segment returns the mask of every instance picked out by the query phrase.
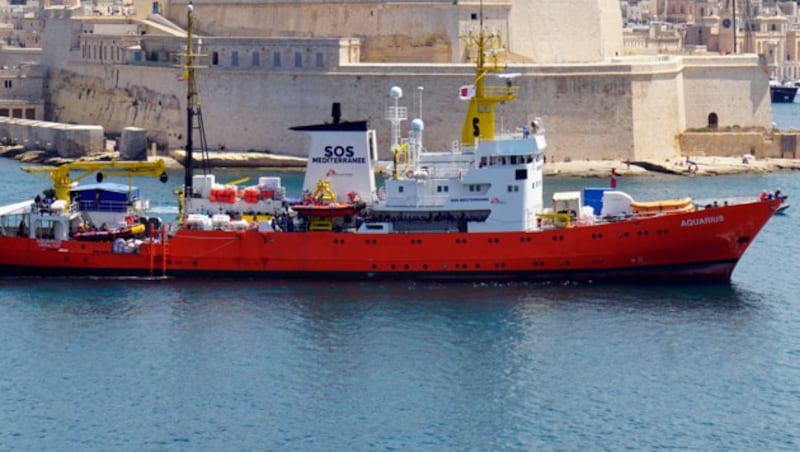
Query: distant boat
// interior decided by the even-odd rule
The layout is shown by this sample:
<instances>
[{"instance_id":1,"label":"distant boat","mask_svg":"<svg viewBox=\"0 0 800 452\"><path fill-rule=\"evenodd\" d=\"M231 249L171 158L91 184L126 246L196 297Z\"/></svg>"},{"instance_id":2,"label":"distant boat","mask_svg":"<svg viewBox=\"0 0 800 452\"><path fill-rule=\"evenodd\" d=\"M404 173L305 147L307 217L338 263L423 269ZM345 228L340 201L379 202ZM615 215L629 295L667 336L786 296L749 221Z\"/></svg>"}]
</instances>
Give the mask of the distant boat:
<instances>
[{"instance_id":1,"label":"distant boat","mask_svg":"<svg viewBox=\"0 0 800 452\"><path fill-rule=\"evenodd\" d=\"M771 103L793 103L799 87L795 84L787 84L772 80L770 82L770 87Z\"/></svg>"}]
</instances>

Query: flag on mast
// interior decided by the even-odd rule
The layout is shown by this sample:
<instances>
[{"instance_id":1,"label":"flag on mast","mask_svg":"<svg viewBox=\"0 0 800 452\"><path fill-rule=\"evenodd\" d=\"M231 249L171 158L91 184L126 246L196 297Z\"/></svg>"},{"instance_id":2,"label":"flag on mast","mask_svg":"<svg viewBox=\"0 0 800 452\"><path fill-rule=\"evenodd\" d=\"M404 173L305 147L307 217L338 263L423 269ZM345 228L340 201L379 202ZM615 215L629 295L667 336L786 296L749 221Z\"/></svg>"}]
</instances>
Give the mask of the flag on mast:
<instances>
[{"instance_id":1,"label":"flag on mast","mask_svg":"<svg viewBox=\"0 0 800 452\"><path fill-rule=\"evenodd\" d=\"M467 100L472 98L475 94L475 85L465 85L461 87L459 91L459 95L461 100Z\"/></svg>"}]
</instances>

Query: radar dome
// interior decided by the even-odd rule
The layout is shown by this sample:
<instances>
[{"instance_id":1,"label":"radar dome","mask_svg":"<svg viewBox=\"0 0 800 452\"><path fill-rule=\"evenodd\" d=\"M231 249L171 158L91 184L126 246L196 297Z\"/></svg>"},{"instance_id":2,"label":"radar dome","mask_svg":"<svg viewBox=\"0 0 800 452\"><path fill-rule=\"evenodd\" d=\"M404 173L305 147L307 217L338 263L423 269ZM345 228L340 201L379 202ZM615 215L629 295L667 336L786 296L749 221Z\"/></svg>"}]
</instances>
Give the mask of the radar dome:
<instances>
[{"instance_id":1,"label":"radar dome","mask_svg":"<svg viewBox=\"0 0 800 452\"><path fill-rule=\"evenodd\" d=\"M402 89L399 87L395 86L390 89L390 97L394 99L398 99L402 97Z\"/></svg>"},{"instance_id":2,"label":"radar dome","mask_svg":"<svg viewBox=\"0 0 800 452\"><path fill-rule=\"evenodd\" d=\"M424 122L420 119L418 118L411 121L411 130L417 132L424 130Z\"/></svg>"}]
</instances>

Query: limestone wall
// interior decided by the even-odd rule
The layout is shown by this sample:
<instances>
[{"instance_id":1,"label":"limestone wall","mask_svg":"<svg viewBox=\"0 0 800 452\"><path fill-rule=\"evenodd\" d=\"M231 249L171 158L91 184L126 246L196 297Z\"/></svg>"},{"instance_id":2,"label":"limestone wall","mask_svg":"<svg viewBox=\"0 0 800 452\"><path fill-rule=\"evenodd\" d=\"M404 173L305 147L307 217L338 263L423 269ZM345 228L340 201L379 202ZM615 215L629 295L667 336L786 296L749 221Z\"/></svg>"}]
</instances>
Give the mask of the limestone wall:
<instances>
[{"instance_id":1,"label":"limestone wall","mask_svg":"<svg viewBox=\"0 0 800 452\"><path fill-rule=\"evenodd\" d=\"M374 0L326 1L194 0L198 31L203 34L222 36L248 36L357 37L363 40L362 60L372 62L462 62L466 53L465 43L461 36L478 30L481 17L481 1L455 2L451 0L403 1ZM619 0L572 0L555 2L551 0L483 0L482 16L485 29L499 34L508 50L531 61L545 63L601 61L622 53L622 24ZM186 0L164 2L162 13L176 23L186 26Z\"/></svg>"},{"instance_id":2,"label":"limestone wall","mask_svg":"<svg viewBox=\"0 0 800 452\"><path fill-rule=\"evenodd\" d=\"M61 157L68 158L77 158L83 156L101 153L105 151L105 140L103 128L99 126L62 124L52 122L31 120L14 118L0 117L0 142L7 144L16 144L21 145L27 150L43 150L56 153Z\"/></svg>"},{"instance_id":3,"label":"limestone wall","mask_svg":"<svg viewBox=\"0 0 800 452\"><path fill-rule=\"evenodd\" d=\"M515 52L529 57L539 63L593 62L605 60L623 53L622 20L619 0L575 0L563 1L541 0L528 0L526 1L514 1L509 18L509 47Z\"/></svg>"},{"instance_id":4,"label":"limestone wall","mask_svg":"<svg viewBox=\"0 0 800 452\"><path fill-rule=\"evenodd\" d=\"M677 155L675 137L685 129L685 113L684 82L680 60L670 60L649 71L640 70L633 75L632 86L632 115L635 119L633 147L635 151L631 157L640 160L657 160Z\"/></svg>"},{"instance_id":5,"label":"limestone wall","mask_svg":"<svg viewBox=\"0 0 800 452\"><path fill-rule=\"evenodd\" d=\"M185 82L178 81L177 76L180 71L176 68L135 66L80 65L80 73L64 70L51 70L49 84L51 119L55 121L83 124L101 124L108 133L116 135L129 126L146 128L150 139L165 146L179 147L183 143L185 110ZM229 98L224 104L227 110L236 102Z\"/></svg>"},{"instance_id":6,"label":"limestone wall","mask_svg":"<svg viewBox=\"0 0 800 452\"><path fill-rule=\"evenodd\" d=\"M686 93L686 129L701 128L709 126L709 116L713 114L717 117L719 127L739 127L757 126L770 127L772 123L771 107L768 83L769 77L762 67L753 68L755 55L728 55L717 57L683 57L684 65L683 75Z\"/></svg>"},{"instance_id":7,"label":"limestone wall","mask_svg":"<svg viewBox=\"0 0 800 452\"><path fill-rule=\"evenodd\" d=\"M41 63L46 69L53 68L62 68L66 66L70 58L70 52L79 48L79 38L81 30L81 22L72 20L72 13L83 9L76 7L72 9L52 9L45 11L44 16L46 23L43 34Z\"/></svg>"},{"instance_id":8,"label":"limestone wall","mask_svg":"<svg viewBox=\"0 0 800 452\"><path fill-rule=\"evenodd\" d=\"M198 33L213 36L260 37L357 37L364 38L361 54L362 60L375 62L390 61L403 62L415 61L450 62L458 52L458 6L450 2L387 2L383 1L367 2L308 2L299 7L296 2L221 2L213 0L193 2ZM186 1L174 1L165 6L165 15L174 22L186 27ZM502 25L505 30L504 19Z\"/></svg>"},{"instance_id":9,"label":"limestone wall","mask_svg":"<svg viewBox=\"0 0 800 452\"><path fill-rule=\"evenodd\" d=\"M740 157L746 154L751 154L758 158L800 158L800 132L789 132L775 133L760 131L732 130L734 131L708 132L686 132L680 136L680 142L681 154L687 156L717 156Z\"/></svg>"},{"instance_id":10,"label":"limestone wall","mask_svg":"<svg viewBox=\"0 0 800 452\"><path fill-rule=\"evenodd\" d=\"M400 103L416 116L419 110L418 87L422 86L426 148L433 150L449 149L459 135L466 103L457 99L458 87L471 82L473 69L470 65L355 64L342 66L335 71L301 72L232 71L209 68L200 72L199 85L208 142L212 150L223 146L231 151L260 150L304 155L307 145L305 135L287 130L291 127L330 120L330 103L342 102L345 120L367 119L378 130L380 156L388 159L389 126L383 118L390 88L397 84L407 95ZM523 74L514 81L520 85L520 101L499 106L497 127L509 129L529 122L540 116L548 133L548 155L555 159L600 158L644 159L672 157L681 151L677 138L689 121L687 92L697 92L697 76L686 78L681 58L652 58L602 64L564 65L511 65L508 70ZM185 141L185 83L177 81L176 68L154 66L81 64L68 71L53 71L50 83L55 121L102 124L110 134L119 134L127 126L146 128L149 138L163 148L181 148ZM753 95L750 81L760 69L751 58L750 65L743 64L725 75L733 99L708 94L706 107L719 112L721 117L742 115L729 109L729 105L745 105ZM771 119L757 114L745 125L769 127ZM757 98L753 105L763 105Z\"/></svg>"}]
</instances>

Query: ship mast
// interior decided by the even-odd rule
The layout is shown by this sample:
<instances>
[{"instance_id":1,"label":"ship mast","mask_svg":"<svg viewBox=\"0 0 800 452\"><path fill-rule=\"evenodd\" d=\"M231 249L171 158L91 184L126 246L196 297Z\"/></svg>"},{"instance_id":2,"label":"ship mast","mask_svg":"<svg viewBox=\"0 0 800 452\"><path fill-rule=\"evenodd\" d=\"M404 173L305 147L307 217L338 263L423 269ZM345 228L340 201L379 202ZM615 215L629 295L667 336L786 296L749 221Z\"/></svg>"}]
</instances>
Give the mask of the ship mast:
<instances>
[{"instance_id":1,"label":"ship mast","mask_svg":"<svg viewBox=\"0 0 800 452\"><path fill-rule=\"evenodd\" d=\"M468 110L462 129L461 144L469 146L476 146L480 140L492 140L495 136L495 115L496 105L503 102L516 100L517 87L512 86L511 79L507 77L505 86L485 86L485 80L487 75L492 72L500 72L504 69L498 63L498 55L502 50L502 44L498 33L485 33L484 28L482 0L479 6L480 27L477 36L471 33L466 37L468 51L475 48L475 75L473 87L474 93L470 99ZM487 61L487 54L491 54L491 61Z\"/></svg>"},{"instance_id":2,"label":"ship mast","mask_svg":"<svg viewBox=\"0 0 800 452\"><path fill-rule=\"evenodd\" d=\"M193 169L194 132L196 127L199 131L200 149L202 154L204 174L208 172L207 145L205 136L200 102L196 76L196 70L201 67L195 65L195 55L193 47L194 28L193 13L193 5L191 1L187 6L187 35L184 71L184 77L187 82L186 125L185 161L184 198L191 197L193 189L192 185ZM198 123L195 124L195 117Z\"/></svg>"}]
</instances>

